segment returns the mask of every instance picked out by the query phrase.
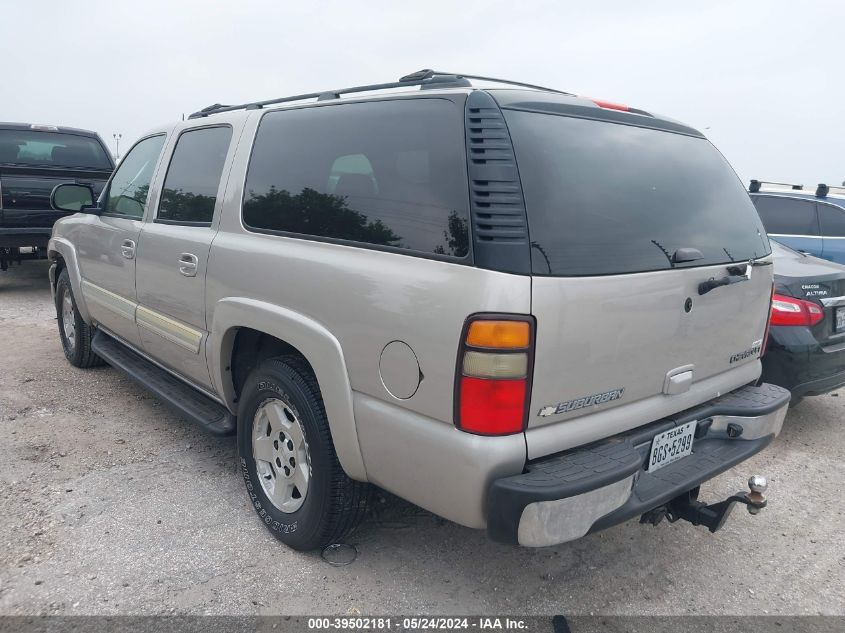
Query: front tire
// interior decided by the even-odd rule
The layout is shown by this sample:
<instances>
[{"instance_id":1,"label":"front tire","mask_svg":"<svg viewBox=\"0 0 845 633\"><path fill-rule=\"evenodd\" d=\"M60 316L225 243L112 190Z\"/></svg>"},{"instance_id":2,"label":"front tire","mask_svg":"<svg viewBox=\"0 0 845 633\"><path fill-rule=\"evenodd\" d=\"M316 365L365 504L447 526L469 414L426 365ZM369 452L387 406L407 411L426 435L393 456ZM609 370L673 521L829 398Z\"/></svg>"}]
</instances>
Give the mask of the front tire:
<instances>
[{"instance_id":1,"label":"front tire","mask_svg":"<svg viewBox=\"0 0 845 633\"><path fill-rule=\"evenodd\" d=\"M350 479L343 470L336 455L318 384L309 367L298 357L286 356L266 360L249 375L242 390L238 418L238 447L241 468L252 504L265 525L280 541L297 550L310 550L339 541L356 526L367 509L370 485Z\"/></svg>"},{"instance_id":2,"label":"front tire","mask_svg":"<svg viewBox=\"0 0 845 633\"><path fill-rule=\"evenodd\" d=\"M67 269L63 269L60 274L56 283L56 294L55 298L60 338L65 356L72 365L82 368L87 368L102 364L102 360L91 350L92 328L84 321L79 313L73 294Z\"/></svg>"}]
</instances>

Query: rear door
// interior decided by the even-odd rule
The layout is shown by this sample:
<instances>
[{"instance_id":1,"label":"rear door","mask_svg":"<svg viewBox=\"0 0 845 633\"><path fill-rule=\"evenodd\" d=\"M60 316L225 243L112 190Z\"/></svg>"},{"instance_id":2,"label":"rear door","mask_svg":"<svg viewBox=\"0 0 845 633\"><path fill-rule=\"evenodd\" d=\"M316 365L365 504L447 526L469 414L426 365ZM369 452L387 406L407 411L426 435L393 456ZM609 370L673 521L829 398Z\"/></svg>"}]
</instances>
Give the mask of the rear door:
<instances>
[{"instance_id":1,"label":"rear door","mask_svg":"<svg viewBox=\"0 0 845 633\"><path fill-rule=\"evenodd\" d=\"M584 426L575 443L589 441L669 415L755 379L759 373L759 355L768 312L772 279L771 266L747 267L749 259L770 257L770 245L750 199L729 165L710 143L698 135L648 128L648 119L632 115L635 125L506 108L505 116L513 141L526 204L532 251L532 312L537 321L534 376L527 438L530 457L545 454L551 446L548 435L531 431L598 412L613 413ZM699 284L733 275L737 282L699 294ZM750 280L742 277L751 268Z\"/></svg>"},{"instance_id":2,"label":"rear door","mask_svg":"<svg viewBox=\"0 0 845 633\"><path fill-rule=\"evenodd\" d=\"M142 139L126 154L103 195L101 214L76 235L75 242L82 279L82 291L91 315L96 322L136 347L140 347L140 340L135 322L136 295L135 280L135 257L150 188L165 140L165 133Z\"/></svg>"},{"instance_id":3,"label":"rear door","mask_svg":"<svg viewBox=\"0 0 845 633\"><path fill-rule=\"evenodd\" d=\"M207 332L205 306L205 276L210 244L216 233L215 211L221 198L225 182L222 176L233 133L231 125L219 125L183 131L177 140L168 165L155 214L145 226L137 255L137 321L144 350L155 359L199 386L210 387L210 381L204 349Z\"/></svg>"},{"instance_id":4,"label":"rear door","mask_svg":"<svg viewBox=\"0 0 845 633\"><path fill-rule=\"evenodd\" d=\"M790 197L769 195L753 195L752 199L768 234L778 241L800 252L821 257L823 252L823 232L820 232L818 215L815 201L811 200Z\"/></svg>"},{"instance_id":5,"label":"rear door","mask_svg":"<svg viewBox=\"0 0 845 633\"><path fill-rule=\"evenodd\" d=\"M817 204L821 233L823 237L823 248L821 257L834 262L845 265L845 211L842 207L819 201Z\"/></svg>"}]
</instances>

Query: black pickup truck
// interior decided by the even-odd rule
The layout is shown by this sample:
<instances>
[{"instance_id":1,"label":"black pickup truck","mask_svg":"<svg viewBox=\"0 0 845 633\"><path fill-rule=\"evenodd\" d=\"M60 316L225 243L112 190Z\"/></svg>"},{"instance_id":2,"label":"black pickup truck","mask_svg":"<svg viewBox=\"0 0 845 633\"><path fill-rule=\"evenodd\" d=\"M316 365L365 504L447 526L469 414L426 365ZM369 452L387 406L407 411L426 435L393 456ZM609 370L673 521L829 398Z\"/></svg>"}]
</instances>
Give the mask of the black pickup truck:
<instances>
[{"instance_id":1,"label":"black pickup truck","mask_svg":"<svg viewBox=\"0 0 845 633\"><path fill-rule=\"evenodd\" d=\"M67 182L90 185L98 195L115 167L114 163L102 140L95 132L65 127L0 122L0 270L6 270L10 262L42 255L45 251L55 221L69 213L51 210L50 195L56 185ZM23 254L20 249L32 249Z\"/></svg>"}]
</instances>

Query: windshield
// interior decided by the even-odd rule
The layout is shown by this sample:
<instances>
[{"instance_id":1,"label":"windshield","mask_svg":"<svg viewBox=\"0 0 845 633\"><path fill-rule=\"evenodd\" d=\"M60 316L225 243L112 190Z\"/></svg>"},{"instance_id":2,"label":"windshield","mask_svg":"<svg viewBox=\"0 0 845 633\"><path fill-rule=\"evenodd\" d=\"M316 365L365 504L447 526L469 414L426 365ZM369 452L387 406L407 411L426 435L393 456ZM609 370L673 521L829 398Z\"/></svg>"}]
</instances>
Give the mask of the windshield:
<instances>
[{"instance_id":1,"label":"windshield","mask_svg":"<svg viewBox=\"0 0 845 633\"><path fill-rule=\"evenodd\" d=\"M34 131L30 130L0 130L0 162L33 166L55 167L53 166L102 169L111 169L112 165L102 146L95 138L67 133Z\"/></svg>"},{"instance_id":2,"label":"windshield","mask_svg":"<svg viewBox=\"0 0 845 633\"><path fill-rule=\"evenodd\" d=\"M770 254L768 241L756 211L740 181L720 153L704 138L635 126L555 115L505 109L505 116L513 141L527 209L532 252L532 271L538 275L574 276L619 274L743 261ZM678 248L699 250L703 257L676 265L670 261Z\"/></svg>"}]
</instances>

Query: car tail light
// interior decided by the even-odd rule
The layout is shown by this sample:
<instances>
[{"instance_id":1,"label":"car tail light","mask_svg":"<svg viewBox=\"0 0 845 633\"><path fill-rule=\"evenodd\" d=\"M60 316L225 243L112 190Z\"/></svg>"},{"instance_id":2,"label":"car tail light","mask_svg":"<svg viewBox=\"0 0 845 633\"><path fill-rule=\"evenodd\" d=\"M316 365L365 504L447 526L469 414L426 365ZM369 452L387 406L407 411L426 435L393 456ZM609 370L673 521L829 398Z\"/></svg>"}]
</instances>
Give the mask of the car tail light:
<instances>
[{"instance_id":1,"label":"car tail light","mask_svg":"<svg viewBox=\"0 0 845 633\"><path fill-rule=\"evenodd\" d=\"M769 307L762 346L759 356L760 359L765 355L767 348L772 321L772 304L775 292L775 286L772 284Z\"/></svg>"},{"instance_id":2,"label":"car tail light","mask_svg":"<svg viewBox=\"0 0 845 633\"><path fill-rule=\"evenodd\" d=\"M774 293L772 302L771 325L776 326L812 326L823 320L824 314L822 307L814 303Z\"/></svg>"},{"instance_id":3,"label":"car tail light","mask_svg":"<svg viewBox=\"0 0 845 633\"><path fill-rule=\"evenodd\" d=\"M522 432L526 427L533 364L534 320L531 316L511 315L474 315L465 324L458 356L455 393L455 424L460 430L481 435L508 435Z\"/></svg>"}]
</instances>

